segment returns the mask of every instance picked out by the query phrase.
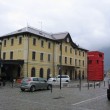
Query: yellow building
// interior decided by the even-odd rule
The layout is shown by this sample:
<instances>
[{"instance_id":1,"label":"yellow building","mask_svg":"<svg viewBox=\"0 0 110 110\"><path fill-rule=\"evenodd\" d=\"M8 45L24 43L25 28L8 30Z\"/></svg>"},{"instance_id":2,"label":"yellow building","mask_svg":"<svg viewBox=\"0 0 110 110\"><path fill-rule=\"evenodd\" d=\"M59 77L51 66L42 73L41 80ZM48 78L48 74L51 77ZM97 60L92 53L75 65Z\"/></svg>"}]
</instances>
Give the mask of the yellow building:
<instances>
[{"instance_id":1,"label":"yellow building","mask_svg":"<svg viewBox=\"0 0 110 110\"><path fill-rule=\"evenodd\" d=\"M73 42L69 33L67 32L54 34L50 34L28 26L29 27L26 27L6 35L0 37L1 43L2 43L1 48L1 58L0 62L1 68L1 75L6 77L7 80L11 78L12 77L16 78L20 78L30 76L34 76L47 78L55 76L61 72L61 74L67 74L69 75L71 79L78 79L79 77L86 78L87 76L87 50L79 47Z\"/></svg>"}]
</instances>

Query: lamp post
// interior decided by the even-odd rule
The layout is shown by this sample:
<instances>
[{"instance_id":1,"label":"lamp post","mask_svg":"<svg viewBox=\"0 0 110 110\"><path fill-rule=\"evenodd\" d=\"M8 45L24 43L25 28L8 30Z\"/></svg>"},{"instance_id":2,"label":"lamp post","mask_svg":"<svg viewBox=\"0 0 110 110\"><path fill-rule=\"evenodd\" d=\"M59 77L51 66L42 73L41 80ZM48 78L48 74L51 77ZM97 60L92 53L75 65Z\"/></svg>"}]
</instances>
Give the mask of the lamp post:
<instances>
[{"instance_id":1,"label":"lamp post","mask_svg":"<svg viewBox=\"0 0 110 110\"><path fill-rule=\"evenodd\" d=\"M59 70L60 74L60 90L61 88L61 81L62 69L62 41L59 43L61 43L60 48L60 72Z\"/></svg>"}]
</instances>

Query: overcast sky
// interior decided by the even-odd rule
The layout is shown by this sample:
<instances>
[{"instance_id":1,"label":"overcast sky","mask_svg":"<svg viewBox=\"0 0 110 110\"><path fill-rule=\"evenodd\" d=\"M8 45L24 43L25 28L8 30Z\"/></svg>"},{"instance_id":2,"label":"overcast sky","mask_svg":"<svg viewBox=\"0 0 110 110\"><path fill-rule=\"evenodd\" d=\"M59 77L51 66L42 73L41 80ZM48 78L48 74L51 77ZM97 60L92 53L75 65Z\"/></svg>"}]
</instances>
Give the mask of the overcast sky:
<instances>
[{"instance_id":1,"label":"overcast sky","mask_svg":"<svg viewBox=\"0 0 110 110\"><path fill-rule=\"evenodd\" d=\"M28 25L36 28L41 29L49 33L69 32L74 42L80 46L86 49L91 50L98 50L102 48L110 47L110 0L0 0L0 28L0 36L14 31L27 26L28 23Z\"/></svg>"}]
</instances>

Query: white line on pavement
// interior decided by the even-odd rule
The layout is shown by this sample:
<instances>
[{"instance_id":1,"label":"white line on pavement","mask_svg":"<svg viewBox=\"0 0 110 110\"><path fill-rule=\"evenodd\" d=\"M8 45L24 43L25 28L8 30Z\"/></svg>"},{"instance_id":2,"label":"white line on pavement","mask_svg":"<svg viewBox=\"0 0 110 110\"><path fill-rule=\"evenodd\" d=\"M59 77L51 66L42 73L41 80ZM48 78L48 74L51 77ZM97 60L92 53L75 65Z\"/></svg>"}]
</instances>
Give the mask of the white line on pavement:
<instances>
[{"instance_id":1,"label":"white line on pavement","mask_svg":"<svg viewBox=\"0 0 110 110\"><path fill-rule=\"evenodd\" d=\"M76 103L72 104L73 106L77 105L90 101L100 98L106 96L106 94L100 96L98 96L94 98L89 99Z\"/></svg>"}]
</instances>

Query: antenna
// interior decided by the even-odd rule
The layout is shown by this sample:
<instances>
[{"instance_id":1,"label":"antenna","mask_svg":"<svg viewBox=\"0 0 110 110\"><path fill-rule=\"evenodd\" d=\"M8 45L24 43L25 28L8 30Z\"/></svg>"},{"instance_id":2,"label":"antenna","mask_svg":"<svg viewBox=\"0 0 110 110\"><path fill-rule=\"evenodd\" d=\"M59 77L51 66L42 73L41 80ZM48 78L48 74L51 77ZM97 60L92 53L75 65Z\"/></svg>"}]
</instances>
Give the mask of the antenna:
<instances>
[{"instance_id":1,"label":"antenna","mask_svg":"<svg viewBox=\"0 0 110 110\"><path fill-rule=\"evenodd\" d=\"M27 21L27 28L29 26Z\"/></svg>"},{"instance_id":2,"label":"antenna","mask_svg":"<svg viewBox=\"0 0 110 110\"><path fill-rule=\"evenodd\" d=\"M29 26L28 21L26 24L26 31L27 31Z\"/></svg>"},{"instance_id":3,"label":"antenna","mask_svg":"<svg viewBox=\"0 0 110 110\"><path fill-rule=\"evenodd\" d=\"M39 21L41 30L42 33L42 21Z\"/></svg>"}]
</instances>

